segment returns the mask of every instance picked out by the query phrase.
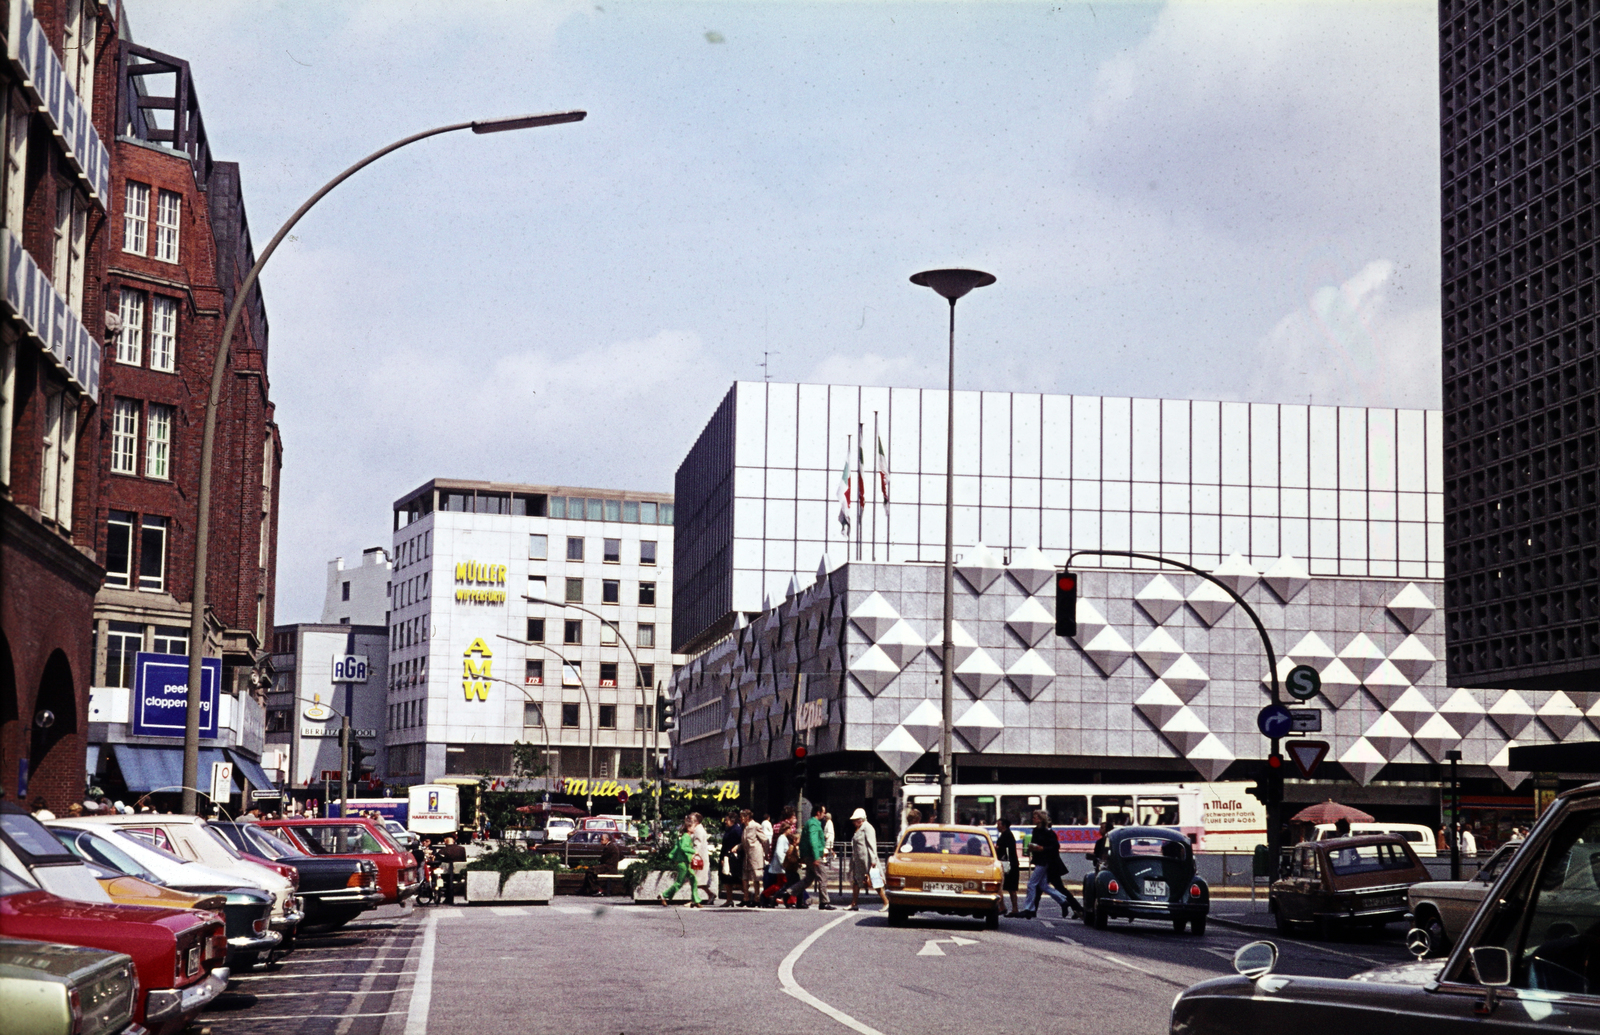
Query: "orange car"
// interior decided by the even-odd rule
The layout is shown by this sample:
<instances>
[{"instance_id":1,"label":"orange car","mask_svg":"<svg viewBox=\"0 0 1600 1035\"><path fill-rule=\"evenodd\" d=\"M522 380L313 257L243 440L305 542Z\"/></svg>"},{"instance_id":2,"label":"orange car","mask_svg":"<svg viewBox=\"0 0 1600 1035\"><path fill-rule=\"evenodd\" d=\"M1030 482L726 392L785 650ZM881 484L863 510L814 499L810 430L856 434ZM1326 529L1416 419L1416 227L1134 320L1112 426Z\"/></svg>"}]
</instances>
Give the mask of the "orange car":
<instances>
[{"instance_id":1,"label":"orange car","mask_svg":"<svg viewBox=\"0 0 1600 1035\"><path fill-rule=\"evenodd\" d=\"M930 911L950 915L968 915L984 919L986 927L996 930L1002 910L1001 886L1003 875L987 831L980 827L931 824L908 826L896 850L887 860L885 889L889 899L888 924L902 925L913 912Z\"/></svg>"}]
</instances>

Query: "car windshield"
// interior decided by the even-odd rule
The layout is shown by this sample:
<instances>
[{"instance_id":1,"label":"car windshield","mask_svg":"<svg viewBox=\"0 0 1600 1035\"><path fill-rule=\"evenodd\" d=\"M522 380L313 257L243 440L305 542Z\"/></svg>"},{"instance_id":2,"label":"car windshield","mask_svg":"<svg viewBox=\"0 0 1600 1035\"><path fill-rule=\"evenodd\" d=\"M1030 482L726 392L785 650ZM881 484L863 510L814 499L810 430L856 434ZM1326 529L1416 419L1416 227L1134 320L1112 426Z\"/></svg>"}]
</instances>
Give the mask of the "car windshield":
<instances>
[{"instance_id":1,"label":"car windshield","mask_svg":"<svg viewBox=\"0 0 1600 1035\"><path fill-rule=\"evenodd\" d=\"M1513 842L1502 846L1479 870L1476 879L1486 883L1490 883L1497 878L1520 846L1520 842Z\"/></svg>"},{"instance_id":2,"label":"car windshield","mask_svg":"<svg viewBox=\"0 0 1600 1035\"><path fill-rule=\"evenodd\" d=\"M1349 876L1384 871L1408 870L1413 868L1413 863L1401 845L1388 843L1351 846L1327 852L1330 868L1336 876Z\"/></svg>"},{"instance_id":3,"label":"car windshield","mask_svg":"<svg viewBox=\"0 0 1600 1035\"><path fill-rule=\"evenodd\" d=\"M1120 842L1119 853L1123 858L1152 857L1182 860L1187 855L1188 847L1184 842L1155 837L1128 837Z\"/></svg>"},{"instance_id":4,"label":"car windshield","mask_svg":"<svg viewBox=\"0 0 1600 1035\"><path fill-rule=\"evenodd\" d=\"M244 825L242 829L245 840L255 850L267 858L278 861L288 858L304 856L305 854L270 832L253 825Z\"/></svg>"},{"instance_id":5,"label":"car windshield","mask_svg":"<svg viewBox=\"0 0 1600 1035\"><path fill-rule=\"evenodd\" d=\"M49 833L41 823L30 814L0 811L0 830L20 851L37 858L46 858L62 854Z\"/></svg>"},{"instance_id":6,"label":"car windshield","mask_svg":"<svg viewBox=\"0 0 1600 1035\"><path fill-rule=\"evenodd\" d=\"M944 830L917 830L909 833L901 844L899 851L915 854L967 855L987 858L992 856L992 847L987 835L966 831Z\"/></svg>"},{"instance_id":7,"label":"car windshield","mask_svg":"<svg viewBox=\"0 0 1600 1035\"><path fill-rule=\"evenodd\" d=\"M152 874L124 851L104 838L88 831L55 828L51 831L59 842L75 855L84 860L102 865L125 875L139 878L154 883L160 883L159 879Z\"/></svg>"},{"instance_id":8,"label":"car windshield","mask_svg":"<svg viewBox=\"0 0 1600 1035\"><path fill-rule=\"evenodd\" d=\"M327 824L297 826L296 832L312 851L321 854L386 854L391 851L365 826L355 823L331 823ZM339 846L341 831L343 835L343 847Z\"/></svg>"},{"instance_id":9,"label":"car windshield","mask_svg":"<svg viewBox=\"0 0 1600 1035\"><path fill-rule=\"evenodd\" d=\"M213 827L207 825L202 828L224 849L232 859L241 859L242 857L236 846L224 835Z\"/></svg>"},{"instance_id":10,"label":"car windshield","mask_svg":"<svg viewBox=\"0 0 1600 1035\"><path fill-rule=\"evenodd\" d=\"M40 890L35 885L8 869L0 868L0 897L20 893Z\"/></svg>"}]
</instances>

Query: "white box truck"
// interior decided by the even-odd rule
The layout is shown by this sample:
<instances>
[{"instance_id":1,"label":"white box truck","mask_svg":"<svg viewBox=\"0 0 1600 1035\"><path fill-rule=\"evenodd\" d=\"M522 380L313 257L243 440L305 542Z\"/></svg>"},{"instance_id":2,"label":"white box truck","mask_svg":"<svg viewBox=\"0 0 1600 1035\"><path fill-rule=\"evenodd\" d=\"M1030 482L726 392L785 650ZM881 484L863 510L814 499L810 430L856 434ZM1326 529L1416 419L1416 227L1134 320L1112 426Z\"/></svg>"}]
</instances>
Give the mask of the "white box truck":
<instances>
[{"instance_id":1,"label":"white box truck","mask_svg":"<svg viewBox=\"0 0 1600 1035\"><path fill-rule=\"evenodd\" d=\"M459 787L447 784L420 784L409 787L408 829L419 835L435 835L454 834L458 831L460 823L460 808Z\"/></svg>"}]
</instances>

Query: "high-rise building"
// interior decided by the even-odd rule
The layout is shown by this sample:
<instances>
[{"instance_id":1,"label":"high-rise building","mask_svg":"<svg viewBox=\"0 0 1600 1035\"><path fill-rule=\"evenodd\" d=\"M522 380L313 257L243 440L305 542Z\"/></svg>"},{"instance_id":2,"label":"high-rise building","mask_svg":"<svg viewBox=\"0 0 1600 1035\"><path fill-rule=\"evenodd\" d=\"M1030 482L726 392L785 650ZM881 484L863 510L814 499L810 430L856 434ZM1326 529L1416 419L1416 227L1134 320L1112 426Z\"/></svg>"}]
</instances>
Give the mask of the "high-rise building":
<instances>
[{"instance_id":1,"label":"high-rise building","mask_svg":"<svg viewBox=\"0 0 1600 1035\"><path fill-rule=\"evenodd\" d=\"M1448 670L1457 685L1577 691L1582 708L1596 704L1600 661L1600 357L1597 353L1596 151L1600 76L1600 8L1541 0L1513 2L1440 1L1445 594Z\"/></svg>"},{"instance_id":2,"label":"high-rise building","mask_svg":"<svg viewBox=\"0 0 1600 1035\"><path fill-rule=\"evenodd\" d=\"M345 624L386 626L388 622L390 580L392 569L391 562L383 546L364 549L359 566L347 567L343 556L330 561L327 570L327 584L321 622L325 624Z\"/></svg>"},{"instance_id":3,"label":"high-rise building","mask_svg":"<svg viewBox=\"0 0 1600 1035\"><path fill-rule=\"evenodd\" d=\"M434 479L395 502L389 640L386 777L404 785L450 775L533 776L610 779L639 775L657 739L653 734L656 687L671 677L674 658L667 645L672 621L673 500L669 494ZM532 745L519 766L515 745Z\"/></svg>"}]
</instances>

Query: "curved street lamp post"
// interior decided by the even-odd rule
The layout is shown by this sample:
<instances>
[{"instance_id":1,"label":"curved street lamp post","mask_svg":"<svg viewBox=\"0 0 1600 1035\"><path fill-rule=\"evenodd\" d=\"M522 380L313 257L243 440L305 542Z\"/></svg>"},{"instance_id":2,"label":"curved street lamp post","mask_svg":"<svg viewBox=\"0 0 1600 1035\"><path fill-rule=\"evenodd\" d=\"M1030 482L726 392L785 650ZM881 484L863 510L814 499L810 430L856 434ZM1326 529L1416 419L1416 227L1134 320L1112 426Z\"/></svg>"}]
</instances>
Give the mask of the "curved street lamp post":
<instances>
[{"instance_id":1,"label":"curved street lamp post","mask_svg":"<svg viewBox=\"0 0 1600 1035\"><path fill-rule=\"evenodd\" d=\"M943 618L941 664L941 735L939 753L941 823L954 823L953 792L953 746L952 725L953 693L953 494L955 359L955 309L957 300L975 288L991 285L997 281L992 274L970 269L940 269L921 272L910 277L912 283L930 288L949 301L949 324L947 415L947 464L945 484L945 529L943 579Z\"/></svg>"},{"instance_id":2,"label":"curved street lamp post","mask_svg":"<svg viewBox=\"0 0 1600 1035\"><path fill-rule=\"evenodd\" d=\"M587 117L584 110L462 122L434 128L401 139L366 156L333 178L300 206L278 230L243 280L230 307L214 363L203 431L197 506L194 580L190 629L188 686L183 764L183 813L195 814L197 801L194 789L197 780L200 713L202 704L201 670L205 649L204 644L212 470L216 417L228 362L231 339L240 314L264 265L293 227L324 196L359 170L393 151L426 138L469 128L474 134L504 132L579 121Z\"/></svg>"}]
</instances>

